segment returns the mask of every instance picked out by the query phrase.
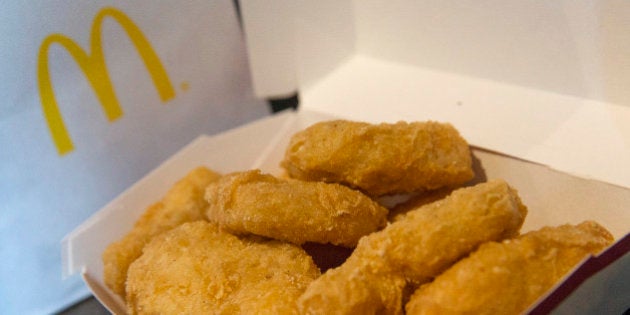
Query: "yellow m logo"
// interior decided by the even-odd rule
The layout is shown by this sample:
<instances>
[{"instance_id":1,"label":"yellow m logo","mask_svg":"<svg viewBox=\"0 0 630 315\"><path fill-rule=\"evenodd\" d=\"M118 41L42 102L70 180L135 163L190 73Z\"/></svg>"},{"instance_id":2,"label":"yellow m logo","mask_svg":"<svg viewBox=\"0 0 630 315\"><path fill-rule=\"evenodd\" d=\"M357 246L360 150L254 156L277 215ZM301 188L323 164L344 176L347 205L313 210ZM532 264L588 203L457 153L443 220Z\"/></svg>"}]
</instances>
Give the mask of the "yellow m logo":
<instances>
[{"instance_id":1,"label":"yellow m logo","mask_svg":"<svg viewBox=\"0 0 630 315\"><path fill-rule=\"evenodd\" d=\"M90 53L87 53L71 39L61 34L52 34L45 38L40 48L38 58L38 81L43 112L54 142L60 155L65 154L73 150L74 146L64 123L55 98L49 71L48 50L52 44L57 43L66 49L84 73L93 89L109 121L113 121L124 114L120 106L107 71L101 43L101 28L103 19L108 16L112 18L120 24L134 45L145 65L150 75L162 101L170 100L175 96L175 92L163 66L150 44L138 27L122 12L114 8L104 8L96 15L91 29L90 40Z\"/></svg>"}]
</instances>

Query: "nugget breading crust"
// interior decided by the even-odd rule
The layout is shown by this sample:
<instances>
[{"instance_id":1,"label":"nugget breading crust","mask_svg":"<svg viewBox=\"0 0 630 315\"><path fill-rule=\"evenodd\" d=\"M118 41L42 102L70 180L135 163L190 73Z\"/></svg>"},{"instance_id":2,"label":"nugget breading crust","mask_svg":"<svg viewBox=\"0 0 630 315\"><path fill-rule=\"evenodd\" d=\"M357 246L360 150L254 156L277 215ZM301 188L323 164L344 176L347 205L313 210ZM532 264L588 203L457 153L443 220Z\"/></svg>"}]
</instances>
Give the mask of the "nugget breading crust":
<instances>
[{"instance_id":1,"label":"nugget breading crust","mask_svg":"<svg viewBox=\"0 0 630 315\"><path fill-rule=\"evenodd\" d=\"M373 196L435 189L446 186L458 186L473 178L471 154L467 143L453 126L445 123L429 122L399 122L395 124L372 124L340 120L335 120L315 124L295 134L291 140L281 164L287 171L290 177L305 180L341 183L359 189Z\"/></svg>"},{"instance_id":2,"label":"nugget breading crust","mask_svg":"<svg viewBox=\"0 0 630 315\"><path fill-rule=\"evenodd\" d=\"M144 246L154 236L184 223L205 218L204 213L207 207L207 203L203 197L206 186L220 177L220 175L204 167L198 167L190 172L183 178L174 184L161 201L150 206L134 225L133 229L120 240L109 245L105 250L102 256L104 268L104 281L110 289L121 296L125 296L125 282L128 268L131 263L140 256Z\"/></svg>"},{"instance_id":3,"label":"nugget breading crust","mask_svg":"<svg viewBox=\"0 0 630 315\"><path fill-rule=\"evenodd\" d=\"M402 297L405 280L418 284L429 281L484 242L512 237L517 234L525 218L527 210L514 190L501 180L496 180L466 188L458 189L446 198L411 211L381 231L373 233L361 239L357 247L348 260L338 268L329 270L309 286L299 300L299 305L302 312L308 314L354 314L355 310L363 310L368 306L382 310L384 314L399 314L401 310Z\"/></svg>"},{"instance_id":4,"label":"nugget breading crust","mask_svg":"<svg viewBox=\"0 0 630 315\"><path fill-rule=\"evenodd\" d=\"M597 253L613 242L613 238L610 233L596 223L588 221L575 226L565 225L553 228L548 227L525 234L515 239L506 240L500 243L492 242L484 244L476 251L450 268L432 282L424 285L414 293L406 308L408 314L520 314L525 310L577 264L588 255Z\"/></svg>"},{"instance_id":5,"label":"nugget breading crust","mask_svg":"<svg viewBox=\"0 0 630 315\"><path fill-rule=\"evenodd\" d=\"M341 315L362 314L401 314L403 309L402 300L406 281L404 277L388 266L384 260L377 260L365 259L356 255L351 255L340 267L328 270L322 276L311 283L298 301L301 314Z\"/></svg>"},{"instance_id":6,"label":"nugget breading crust","mask_svg":"<svg viewBox=\"0 0 630 315\"><path fill-rule=\"evenodd\" d=\"M296 245L281 242L250 238L242 239L223 231L215 224L204 221L198 221L184 224L158 236L145 247L141 256L129 268L126 291L129 310L130 314L297 314L296 300L310 282L319 275L319 271L308 254Z\"/></svg>"},{"instance_id":7,"label":"nugget breading crust","mask_svg":"<svg viewBox=\"0 0 630 315\"><path fill-rule=\"evenodd\" d=\"M280 179L257 170L228 174L218 181L208 186L206 195L209 205L206 217L234 234L253 234L300 244L307 242L328 243L350 247L355 246L359 238L384 226L388 210L360 192L341 185L318 182L310 182Z\"/></svg>"}]
</instances>

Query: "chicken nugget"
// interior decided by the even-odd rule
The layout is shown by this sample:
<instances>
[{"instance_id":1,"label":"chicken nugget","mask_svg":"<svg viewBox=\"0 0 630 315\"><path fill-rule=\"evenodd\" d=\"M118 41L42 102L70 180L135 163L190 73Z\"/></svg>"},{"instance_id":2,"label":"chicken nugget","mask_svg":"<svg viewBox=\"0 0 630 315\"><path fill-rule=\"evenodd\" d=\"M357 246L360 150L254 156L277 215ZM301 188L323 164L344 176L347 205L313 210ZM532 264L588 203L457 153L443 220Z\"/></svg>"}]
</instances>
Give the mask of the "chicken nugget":
<instances>
[{"instance_id":1,"label":"chicken nugget","mask_svg":"<svg viewBox=\"0 0 630 315\"><path fill-rule=\"evenodd\" d=\"M199 221L184 224L154 238L143 250L142 256L132 263L129 268L126 289L129 314L297 314L296 300L311 281L319 276L319 271L308 254L299 247L293 244L259 238L239 238L220 229L216 224L205 221Z\"/></svg>"},{"instance_id":2,"label":"chicken nugget","mask_svg":"<svg viewBox=\"0 0 630 315\"><path fill-rule=\"evenodd\" d=\"M452 125L445 123L431 122L399 122L395 124L372 124L341 120L319 122L293 135L281 163L290 177L303 180L341 183L361 190L372 196L430 190L451 186L459 186L473 178L472 160L469 146Z\"/></svg>"},{"instance_id":3,"label":"chicken nugget","mask_svg":"<svg viewBox=\"0 0 630 315\"><path fill-rule=\"evenodd\" d=\"M368 305L385 314L400 314L402 310L402 298L406 281L418 284L427 282L484 242L503 239L517 234L525 218L527 210L514 190L504 180L496 180L470 187L458 189L444 199L423 206L410 212L382 230L363 237L349 259L339 267L328 271L310 285L298 301L301 311L307 314L354 314L355 310L364 310Z\"/></svg>"},{"instance_id":4,"label":"chicken nugget","mask_svg":"<svg viewBox=\"0 0 630 315\"><path fill-rule=\"evenodd\" d=\"M355 252L369 259L383 257L399 272L403 273L409 279L419 281L430 279L484 242L512 237L518 234L527 213L527 209L520 199L516 191L504 181L498 179L474 186L457 189L447 197L409 212L405 216L381 231L361 240Z\"/></svg>"},{"instance_id":5,"label":"chicken nugget","mask_svg":"<svg viewBox=\"0 0 630 315\"><path fill-rule=\"evenodd\" d=\"M481 245L477 251L454 265L433 281L420 287L413 295L406 307L407 314L520 314L588 255L597 253L613 242L612 234L596 223L589 220L576 226L566 225L555 227L546 227L500 243L492 242Z\"/></svg>"},{"instance_id":6,"label":"chicken nugget","mask_svg":"<svg viewBox=\"0 0 630 315\"><path fill-rule=\"evenodd\" d=\"M208 186L206 196L208 203L207 218L234 234L253 234L300 244L307 242L328 243L350 247L355 246L359 238L385 226L388 210L362 193L342 185L277 178L271 175L261 173L258 169L226 175L218 181Z\"/></svg>"},{"instance_id":7,"label":"chicken nugget","mask_svg":"<svg viewBox=\"0 0 630 315\"><path fill-rule=\"evenodd\" d=\"M220 177L220 175L204 167L198 167L190 172L183 178L174 184L161 201L149 206L135 224L132 230L121 239L109 245L102 254L104 269L104 282L112 291L121 296L125 296L125 282L129 265L140 256L144 245L154 236L177 226L183 223L203 219L207 204L203 196L206 186Z\"/></svg>"}]
</instances>

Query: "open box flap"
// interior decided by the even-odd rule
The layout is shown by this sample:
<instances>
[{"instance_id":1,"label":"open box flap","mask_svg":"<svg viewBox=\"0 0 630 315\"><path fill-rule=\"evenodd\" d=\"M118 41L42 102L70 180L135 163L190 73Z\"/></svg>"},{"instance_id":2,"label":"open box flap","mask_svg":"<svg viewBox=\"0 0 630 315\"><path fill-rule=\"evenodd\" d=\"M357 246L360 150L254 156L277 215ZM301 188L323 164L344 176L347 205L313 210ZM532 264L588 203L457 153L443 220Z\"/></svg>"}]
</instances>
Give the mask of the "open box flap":
<instances>
[{"instance_id":1,"label":"open box flap","mask_svg":"<svg viewBox=\"0 0 630 315\"><path fill-rule=\"evenodd\" d=\"M470 141L480 146L546 165L565 172L630 187L630 167L624 167L630 159L630 90L625 88L630 77L627 56L630 52L627 21L630 16L630 5L568 2L527 4L491 1L463 10L461 6L427 1L327 1L277 1L263 9L254 1L243 1L244 25L256 91L259 96L273 96L278 87L266 89L265 85L287 82L277 77L292 77L282 91L299 90L302 108L331 113L338 116L370 121L397 120L440 120L454 123ZM280 48L283 54L271 53Z\"/></svg>"},{"instance_id":2,"label":"open box flap","mask_svg":"<svg viewBox=\"0 0 630 315\"><path fill-rule=\"evenodd\" d=\"M445 3L441 1L385 0L278 0L262 4L257 1L241 0L241 8L246 39L256 94L262 97L269 97L307 87L335 68L343 59L358 54L448 73L452 73L614 104L630 105L630 91L626 87L630 74L627 57L630 52L629 24L630 6L627 2L586 2L566 1L513 3L499 0L491 0L473 4Z\"/></svg>"}]
</instances>

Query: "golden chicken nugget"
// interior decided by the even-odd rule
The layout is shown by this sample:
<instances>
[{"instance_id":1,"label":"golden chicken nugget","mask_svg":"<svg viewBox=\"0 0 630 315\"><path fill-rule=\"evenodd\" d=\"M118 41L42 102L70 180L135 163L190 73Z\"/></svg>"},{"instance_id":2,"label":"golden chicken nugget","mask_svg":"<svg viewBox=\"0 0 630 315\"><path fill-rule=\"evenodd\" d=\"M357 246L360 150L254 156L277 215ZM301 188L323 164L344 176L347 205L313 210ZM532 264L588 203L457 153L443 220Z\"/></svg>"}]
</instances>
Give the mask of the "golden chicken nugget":
<instances>
[{"instance_id":1,"label":"golden chicken nugget","mask_svg":"<svg viewBox=\"0 0 630 315\"><path fill-rule=\"evenodd\" d=\"M420 287L413 295L406 307L407 314L520 314L588 255L598 253L614 241L609 232L595 222L587 221L576 226L564 225L557 227L546 227L500 243L492 242L481 245L477 251L454 265L433 281Z\"/></svg>"},{"instance_id":2,"label":"golden chicken nugget","mask_svg":"<svg viewBox=\"0 0 630 315\"><path fill-rule=\"evenodd\" d=\"M395 124L372 124L341 120L335 120L317 123L294 135L291 140L281 164L286 170L290 177L303 180L341 183L361 190L372 196L430 190L448 186L458 186L473 178L472 160L469 146L452 125L438 122L399 122Z\"/></svg>"},{"instance_id":3,"label":"golden chicken nugget","mask_svg":"<svg viewBox=\"0 0 630 315\"><path fill-rule=\"evenodd\" d=\"M207 218L234 234L253 234L290 242L296 244L302 244L306 242L327 243L349 247L355 246L359 238L381 228L385 225L388 210L360 192L338 184L281 179L257 170L228 174L208 187L205 195L208 202Z\"/></svg>"},{"instance_id":4,"label":"golden chicken nugget","mask_svg":"<svg viewBox=\"0 0 630 315\"><path fill-rule=\"evenodd\" d=\"M149 240L156 235L173 228L185 222L195 221L205 218L205 211L207 207L207 203L203 197L206 186L220 177L220 175L204 167L198 167L190 172L183 178L174 184L161 201L149 206L135 224L132 230L121 239L109 245L105 250L102 256L104 268L104 282L112 291L121 296L125 296L125 282L129 265L141 255L142 249Z\"/></svg>"},{"instance_id":5,"label":"golden chicken nugget","mask_svg":"<svg viewBox=\"0 0 630 315\"><path fill-rule=\"evenodd\" d=\"M216 224L205 221L198 221L184 224L154 238L143 250L143 254L129 266L126 294L129 312L133 314L297 314L296 300L311 281L319 276L319 271L308 254L299 247L293 244L259 238L239 238L220 229Z\"/></svg>"},{"instance_id":6,"label":"golden chicken nugget","mask_svg":"<svg viewBox=\"0 0 630 315\"><path fill-rule=\"evenodd\" d=\"M503 180L497 179L474 186L457 189L447 197L409 212L401 219L393 223L383 230L361 240L355 252L367 258L384 257L388 263L411 280L423 280L432 278L463 256L472 251L482 243L492 240L500 240L518 235L527 213L527 209L514 189Z\"/></svg>"},{"instance_id":7,"label":"golden chicken nugget","mask_svg":"<svg viewBox=\"0 0 630 315\"><path fill-rule=\"evenodd\" d=\"M406 280L417 284L426 283L484 242L512 237L517 234L525 218L527 210L514 190L504 180L494 180L471 187L458 189L447 197L409 212L404 216L384 229L362 238L357 247L348 260L339 267L328 271L310 285L298 301L301 311L307 314L354 314L354 310L364 310L367 305L388 314L400 314L402 310L402 299ZM387 292L382 291L385 285Z\"/></svg>"}]
</instances>

